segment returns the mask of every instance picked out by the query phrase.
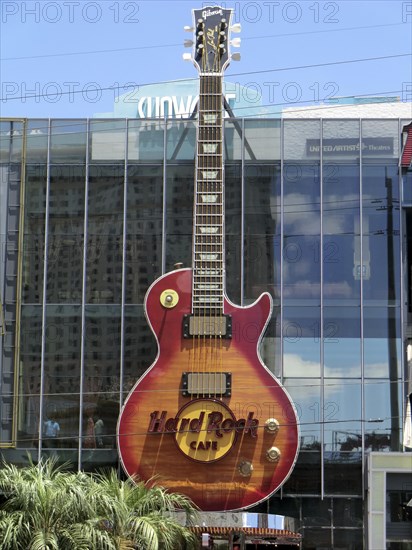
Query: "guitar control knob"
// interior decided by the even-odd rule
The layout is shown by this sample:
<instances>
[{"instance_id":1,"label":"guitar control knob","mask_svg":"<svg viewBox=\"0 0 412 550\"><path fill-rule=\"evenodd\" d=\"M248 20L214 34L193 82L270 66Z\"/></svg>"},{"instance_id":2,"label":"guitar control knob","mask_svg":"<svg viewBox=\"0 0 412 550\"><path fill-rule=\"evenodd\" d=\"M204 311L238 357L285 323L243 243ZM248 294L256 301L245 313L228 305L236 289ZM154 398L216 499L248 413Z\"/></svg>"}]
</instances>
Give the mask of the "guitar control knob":
<instances>
[{"instance_id":1,"label":"guitar control knob","mask_svg":"<svg viewBox=\"0 0 412 550\"><path fill-rule=\"evenodd\" d=\"M179 300L179 296L178 296L177 292L171 289L167 289L161 293L160 300L161 304L166 308L172 308L176 306Z\"/></svg>"},{"instance_id":2,"label":"guitar control knob","mask_svg":"<svg viewBox=\"0 0 412 550\"><path fill-rule=\"evenodd\" d=\"M277 462L280 460L281 453L279 449L276 447L270 447L266 452L266 459L270 462L276 463Z\"/></svg>"},{"instance_id":3,"label":"guitar control knob","mask_svg":"<svg viewBox=\"0 0 412 550\"><path fill-rule=\"evenodd\" d=\"M238 468L239 472L242 477L250 477L253 471L253 464L249 461L244 460L242 461L241 461Z\"/></svg>"},{"instance_id":4,"label":"guitar control knob","mask_svg":"<svg viewBox=\"0 0 412 550\"><path fill-rule=\"evenodd\" d=\"M268 432L274 434L278 432L279 428L279 423L277 419L273 418L270 418L266 420L265 424L265 428L266 432Z\"/></svg>"}]
</instances>

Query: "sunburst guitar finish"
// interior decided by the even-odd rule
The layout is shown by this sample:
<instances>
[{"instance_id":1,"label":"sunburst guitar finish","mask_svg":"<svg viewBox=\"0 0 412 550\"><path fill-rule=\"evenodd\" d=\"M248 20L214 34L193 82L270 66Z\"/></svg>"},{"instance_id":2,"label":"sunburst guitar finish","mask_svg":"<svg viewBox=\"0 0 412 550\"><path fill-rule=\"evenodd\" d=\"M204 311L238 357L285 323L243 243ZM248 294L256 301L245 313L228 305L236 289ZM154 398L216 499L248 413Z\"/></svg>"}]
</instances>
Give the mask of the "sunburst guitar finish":
<instances>
[{"instance_id":1,"label":"sunburst guitar finish","mask_svg":"<svg viewBox=\"0 0 412 550\"><path fill-rule=\"evenodd\" d=\"M184 338L182 328L184 316L191 313L192 293L192 269L174 271L156 281L149 289L146 300L146 311L149 322L158 341L159 351L156 361L131 392L124 406L118 429L119 448L124 469L130 475L146 480L154 479L160 484L187 495L203 510L210 511L243 509L258 503L278 489L292 471L296 458L298 446L298 428L293 404L285 391L270 371L263 365L258 352L258 346L271 313L271 297L265 293L251 306L243 308L235 306L225 298L225 313L231 316L232 334L231 339L213 338ZM213 395L213 377L218 374L210 374L210 393L199 392L185 397L186 390L183 386L184 373L230 373L230 396ZM169 295L172 289L179 299L174 307L163 306L162 293ZM223 391L217 379L219 393Z\"/></svg>"}]
</instances>

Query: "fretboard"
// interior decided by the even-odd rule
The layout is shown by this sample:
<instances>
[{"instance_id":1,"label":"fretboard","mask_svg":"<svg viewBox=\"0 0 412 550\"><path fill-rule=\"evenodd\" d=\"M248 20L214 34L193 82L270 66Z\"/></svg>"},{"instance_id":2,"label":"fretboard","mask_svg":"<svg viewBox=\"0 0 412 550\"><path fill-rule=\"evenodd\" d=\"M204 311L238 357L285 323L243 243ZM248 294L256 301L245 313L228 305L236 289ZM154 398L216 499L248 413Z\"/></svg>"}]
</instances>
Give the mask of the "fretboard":
<instances>
[{"instance_id":1,"label":"fretboard","mask_svg":"<svg viewBox=\"0 0 412 550\"><path fill-rule=\"evenodd\" d=\"M193 313L201 315L215 315L223 313L224 279L224 199L223 176L223 149L222 142L223 138L222 77L218 75L201 75L198 116L194 221L193 270Z\"/></svg>"}]
</instances>

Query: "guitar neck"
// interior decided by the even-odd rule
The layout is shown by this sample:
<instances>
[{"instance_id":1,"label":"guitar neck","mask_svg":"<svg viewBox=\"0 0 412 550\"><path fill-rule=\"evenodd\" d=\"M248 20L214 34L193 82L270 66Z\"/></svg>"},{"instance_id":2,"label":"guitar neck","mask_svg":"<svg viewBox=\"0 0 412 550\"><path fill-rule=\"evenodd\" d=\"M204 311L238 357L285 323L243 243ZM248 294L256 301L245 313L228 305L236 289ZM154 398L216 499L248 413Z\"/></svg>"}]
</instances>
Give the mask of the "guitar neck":
<instances>
[{"instance_id":1,"label":"guitar neck","mask_svg":"<svg viewBox=\"0 0 412 550\"><path fill-rule=\"evenodd\" d=\"M224 281L224 213L223 150L223 114L222 91L222 77L218 74L208 75L203 73L200 77L200 88L198 116L195 192L194 214L193 271L193 299L192 307L194 315L218 315L223 313Z\"/></svg>"}]
</instances>

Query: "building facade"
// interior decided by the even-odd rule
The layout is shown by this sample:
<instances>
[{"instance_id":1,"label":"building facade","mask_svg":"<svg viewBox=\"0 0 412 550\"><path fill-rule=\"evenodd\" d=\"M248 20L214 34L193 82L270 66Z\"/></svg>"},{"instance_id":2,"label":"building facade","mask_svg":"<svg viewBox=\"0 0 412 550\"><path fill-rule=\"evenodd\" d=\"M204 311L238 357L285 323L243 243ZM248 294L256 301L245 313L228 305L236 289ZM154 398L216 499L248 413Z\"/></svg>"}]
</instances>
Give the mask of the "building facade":
<instances>
[{"instance_id":1,"label":"building facade","mask_svg":"<svg viewBox=\"0 0 412 550\"><path fill-rule=\"evenodd\" d=\"M234 303L248 305L266 290L274 297L274 311L260 350L265 363L282 381L296 405L301 425L300 452L294 471L280 491L254 511L296 517L300 522L304 548L380 548L369 526L380 513L384 542L390 550L412 548L410 513L405 505L412 497L412 454L402 445L412 334L412 169L401 169L402 131L412 118L319 118L309 114L305 119L225 119L226 259L227 294ZM45 120L1 120L1 303L0 441L2 457L17 464L53 453L83 469L118 465L115 437L119 409L129 390L156 357L156 343L143 315L144 294L152 281L178 264L191 265L195 128L194 121L141 119ZM386 468L394 475L385 477L382 514L370 501L375 471L387 466L368 466L368 456L402 458ZM89 428L100 419L102 440L96 441ZM59 425L56 437L44 430L54 421ZM259 403L259 395L251 390L251 400Z\"/></svg>"}]
</instances>

